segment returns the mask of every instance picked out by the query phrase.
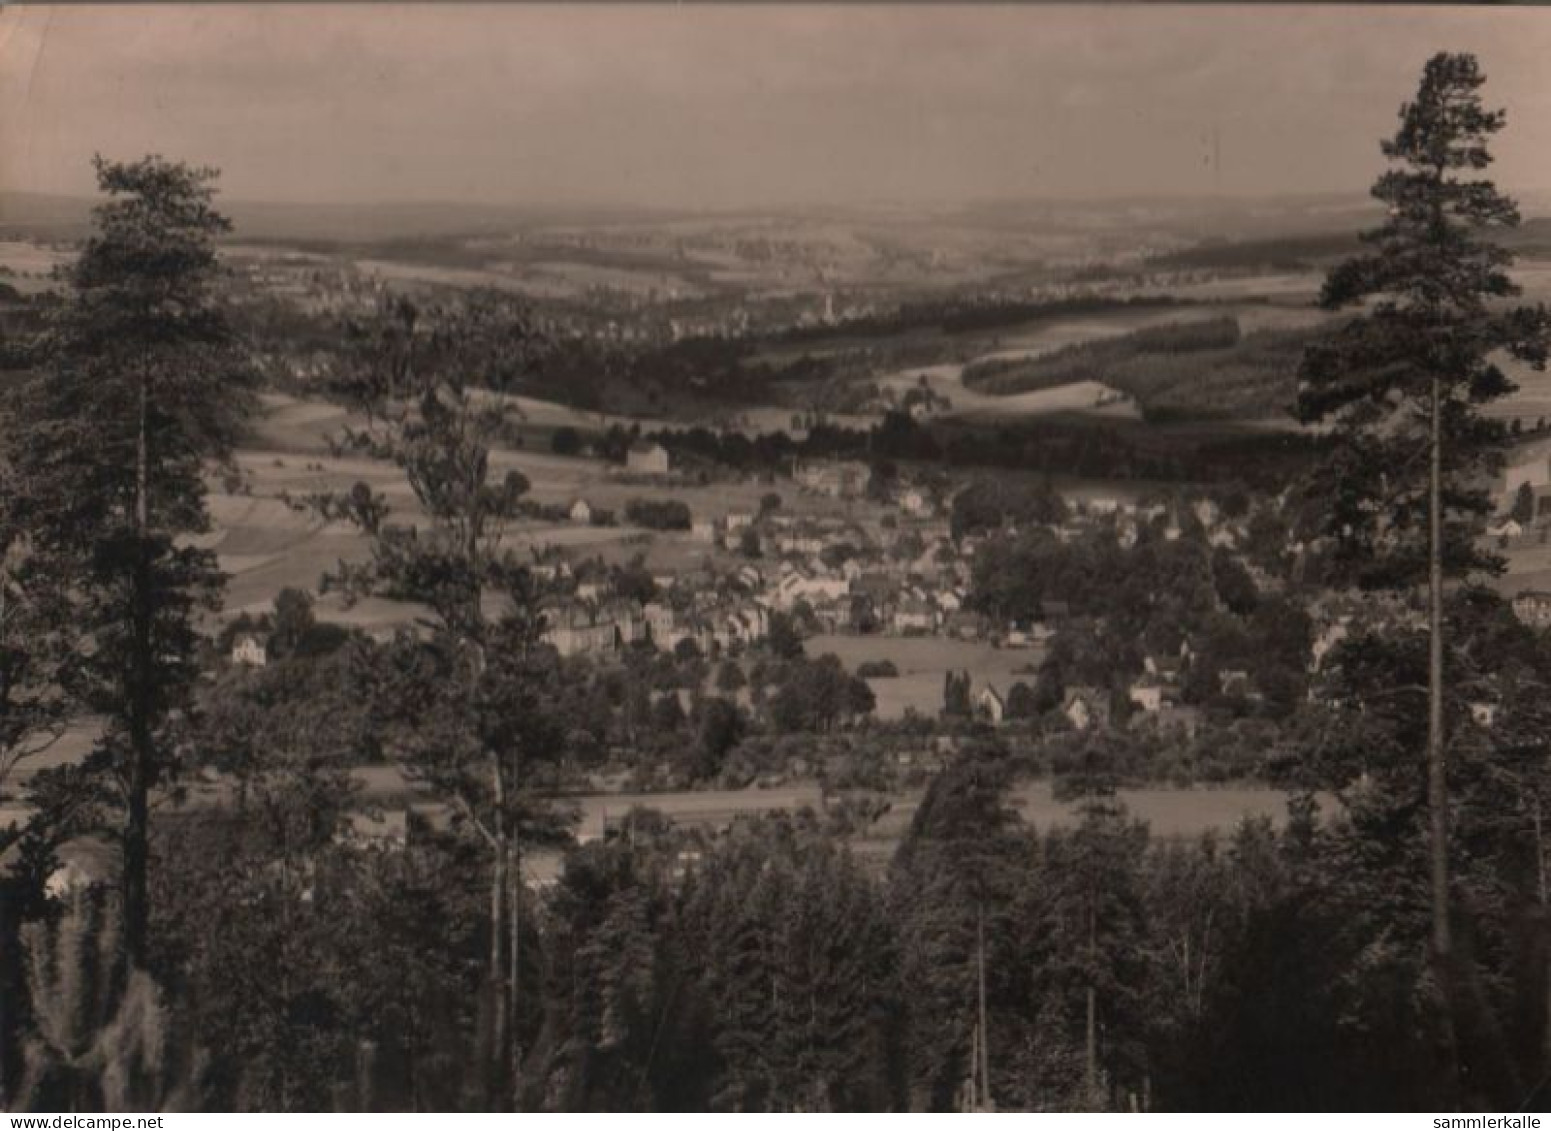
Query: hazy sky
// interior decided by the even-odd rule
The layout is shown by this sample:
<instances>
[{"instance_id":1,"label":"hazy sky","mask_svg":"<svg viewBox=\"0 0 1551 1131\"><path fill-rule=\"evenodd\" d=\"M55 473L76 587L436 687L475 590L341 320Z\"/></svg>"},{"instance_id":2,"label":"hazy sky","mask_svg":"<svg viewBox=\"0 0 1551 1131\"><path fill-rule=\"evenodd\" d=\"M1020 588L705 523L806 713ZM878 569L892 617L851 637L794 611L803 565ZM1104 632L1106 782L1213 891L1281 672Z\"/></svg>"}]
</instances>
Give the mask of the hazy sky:
<instances>
[{"instance_id":1,"label":"hazy sky","mask_svg":"<svg viewBox=\"0 0 1551 1131\"><path fill-rule=\"evenodd\" d=\"M448 200L714 206L788 202L933 201L991 197L1363 191L1380 167L1377 145L1430 53L1440 49L1476 51L1488 75L1487 98L1511 111L1495 173L1511 189L1551 188L1551 9L1171 6L608 5L343 5L182 5L0 9L0 188L75 193L90 191L90 154L126 157L152 151L222 167L225 194L243 200ZM1211 165L1215 130L1222 168Z\"/></svg>"}]
</instances>

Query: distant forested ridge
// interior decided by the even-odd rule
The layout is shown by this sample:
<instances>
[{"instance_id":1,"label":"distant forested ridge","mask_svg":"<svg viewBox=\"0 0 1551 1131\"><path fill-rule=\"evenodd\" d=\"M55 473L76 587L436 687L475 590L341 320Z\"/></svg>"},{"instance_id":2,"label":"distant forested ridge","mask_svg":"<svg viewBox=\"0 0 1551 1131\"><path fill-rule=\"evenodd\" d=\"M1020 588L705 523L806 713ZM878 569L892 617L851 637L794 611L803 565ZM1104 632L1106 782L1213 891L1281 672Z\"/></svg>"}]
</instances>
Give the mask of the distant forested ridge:
<instances>
[{"instance_id":1,"label":"distant forested ridge","mask_svg":"<svg viewBox=\"0 0 1551 1131\"><path fill-rule=\"evenodd\" d=\"M1136 309L1186 307L1200 305L1194 300L1164 295L1145 295L1123 298L1090 293L1061 298L1011 299L965 296L955 296L906 302L893 311L865 318L847 320L841 324L798 327L777 336L780 341L822 341L871 334L888 334L933 328L950 333L987 331L1059 319Z\"/></svg>"},{"instance_id":2,"label":"distant forested ridge","mask_svg":"<svg viewBox=\"0 0 1551 1131\"><path fill-rule=\"evenodd\" d=\"M982 392L1010 395L1086 381L1100 382L1136 398L1148 419L1224 419L1271 416L1290 407L1295 395L1297 367L1303 350L1320 332L1317 328L1242 332L1235 317L1220 318L1145 328L1121 336L1076 344L1035 358L990 360L971 365L964 371L964 383Z\"/></svg>"}]
</instances>

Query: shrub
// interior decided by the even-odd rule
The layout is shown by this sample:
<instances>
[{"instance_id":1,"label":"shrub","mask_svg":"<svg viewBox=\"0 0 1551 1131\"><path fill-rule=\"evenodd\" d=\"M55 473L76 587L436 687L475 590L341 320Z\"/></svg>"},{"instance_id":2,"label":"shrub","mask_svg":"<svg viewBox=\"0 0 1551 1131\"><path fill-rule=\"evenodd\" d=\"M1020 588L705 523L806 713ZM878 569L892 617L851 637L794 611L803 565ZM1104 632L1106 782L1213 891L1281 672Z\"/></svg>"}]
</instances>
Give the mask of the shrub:
<instances>
[{"instance_id":1,"label":"shrub","mask_svg":"<svg viewBox=\"0 0 1551 1131\"><path fill-rule=\"evenodd\" d=\"M691 528L692 518L689 507L680 500L659 500L633 499L626 502L625 517L631 523L648 529L661 530L687 530Z\"/></svg>"},{"instance_id":2,"label":"shrub","mask_svg":"<svg viewBox=\"0 0 1551 1131\"><path fill-rule=\"evenodd\" d=\"M859 664L856 669L856 675L864 679L891 678L899 677L899 670L893 661L885 659L877 661L865 661Z\"/></svg>"}]
</instances>

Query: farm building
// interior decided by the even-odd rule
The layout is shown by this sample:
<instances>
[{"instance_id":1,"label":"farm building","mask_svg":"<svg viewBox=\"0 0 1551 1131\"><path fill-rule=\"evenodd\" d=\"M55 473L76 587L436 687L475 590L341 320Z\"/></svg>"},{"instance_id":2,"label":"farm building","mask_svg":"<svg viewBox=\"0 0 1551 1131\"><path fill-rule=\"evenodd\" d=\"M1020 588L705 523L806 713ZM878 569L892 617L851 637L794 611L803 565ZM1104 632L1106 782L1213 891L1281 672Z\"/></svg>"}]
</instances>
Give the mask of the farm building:
<instances>
[{"instance_id":1,"label":"farm building","mask_svg":"<svg viewBox=\"0 0 1551 1131\"><path fill-rule=\"evenodd\" d=\"M647 441L636 441L627 451L627 467L630 471L646 474L667 474L671 468L671 459L668 451L659 444Z\"/></svg>"}]
</instances>

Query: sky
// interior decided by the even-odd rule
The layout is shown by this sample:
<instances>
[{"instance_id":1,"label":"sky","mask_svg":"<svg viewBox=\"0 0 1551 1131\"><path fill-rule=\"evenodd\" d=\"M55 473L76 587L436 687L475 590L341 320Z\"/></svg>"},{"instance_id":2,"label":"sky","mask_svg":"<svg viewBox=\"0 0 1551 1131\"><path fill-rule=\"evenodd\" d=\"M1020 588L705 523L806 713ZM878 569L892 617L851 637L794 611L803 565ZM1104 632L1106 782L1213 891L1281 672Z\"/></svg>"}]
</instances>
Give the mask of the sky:
<instances>
[{"instance_id":1,"label":"sky","mask_svg":"<svg viewBox=\"0 0 1551 1131\"><path fill-rule=\"evenodd\" d=\"M226 197L254 201L339 202L446 201L702 208L1164 195L1362 193L1383 165L1377 148L1433 51L1473 50L1488 74L1487 102L1509 108L1509 126L1496 143L1498 183L1517 191L1551 189L1551 8L1201 5L653 4L559 6L519 4L5 6L0 22L0 190L88 195L93 152L124 159L148 152L220 167Z\"/></svg>"}]
</instances>

